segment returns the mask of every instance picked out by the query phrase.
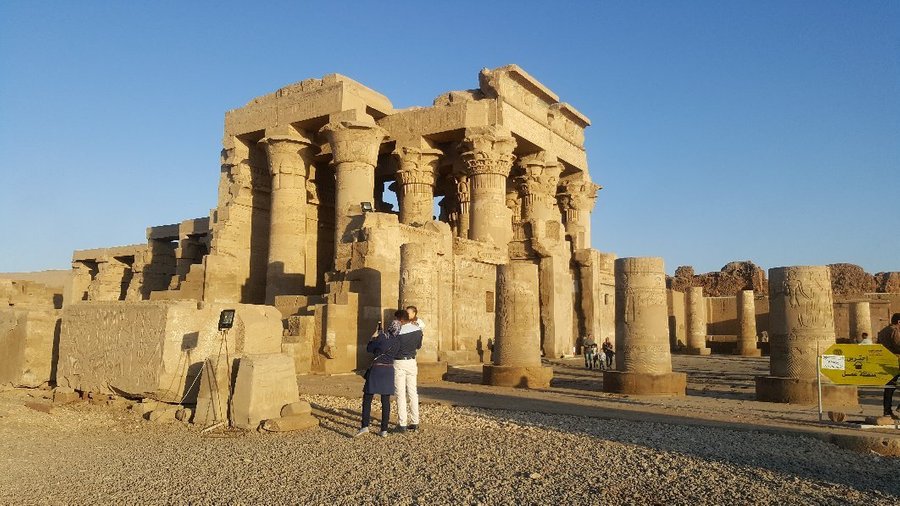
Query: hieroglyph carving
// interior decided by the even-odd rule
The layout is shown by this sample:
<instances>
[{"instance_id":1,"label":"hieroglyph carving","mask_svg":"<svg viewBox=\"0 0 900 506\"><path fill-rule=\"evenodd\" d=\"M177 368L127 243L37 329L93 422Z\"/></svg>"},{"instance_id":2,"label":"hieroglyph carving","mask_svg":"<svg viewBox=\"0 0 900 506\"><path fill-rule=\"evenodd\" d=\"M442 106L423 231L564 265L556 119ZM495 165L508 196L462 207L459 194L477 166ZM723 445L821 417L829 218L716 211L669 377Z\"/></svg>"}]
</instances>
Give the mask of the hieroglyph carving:
<instances>
[{"instance_id":1,"label":"hieroglyph carving","mask_svg":"<svg viewBox=\"0 0 900 506\"><path fill-rule=\"evenodd\" d=\"M617 369L621 371L655 374L671 373L671 357L669 348L667 303L664 268L662 258L622 258L615 260L616 312L616 329Z\"/></svg>"}]
</instances>

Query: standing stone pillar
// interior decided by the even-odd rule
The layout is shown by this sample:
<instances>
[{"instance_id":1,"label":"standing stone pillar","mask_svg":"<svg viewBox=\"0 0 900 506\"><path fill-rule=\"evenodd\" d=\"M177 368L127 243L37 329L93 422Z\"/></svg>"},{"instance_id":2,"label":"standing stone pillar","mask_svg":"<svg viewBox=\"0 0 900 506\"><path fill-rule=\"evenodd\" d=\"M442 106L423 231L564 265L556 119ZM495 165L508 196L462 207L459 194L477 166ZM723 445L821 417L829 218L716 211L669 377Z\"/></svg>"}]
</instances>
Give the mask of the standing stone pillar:
<instances>
[{"instance_id":1,"label":"standing stone pillar","mask_svg":"<svg viewBox=\"0 0 900 506\"><path fill-rule=\"evenodd\" d=\"M856 301L850 303L849 312L849 316L850 336L851 340L856 341L862 339L862 334L866 332L874 344L875 340L872 331L870 305L869 301Z\"/></svg>"},{"instance_id":2,"label":"standing stone pillar","mask_svg":"<svg viewBox=\"0 0 900 506\"><path fill-rule=\"evenodd\" d=\"M377 162L380 144L386 135L386 131L377 125L370 116L362 114L350 115L354 118L333 121L325 126L322 131L329 142L332 152L332 162L335 172L335 233L336 259L342 257L340 244L352 241L354 232L360 228L362 223L362 214L361 204L365 202L374 203L375 169ZM337 261L335 267L340 270Z\"/></svg>"},{"instance_id":3,"label":"standing stone pillar","mask_svg":"<svg viewBox=\"0 0 900 506\"><path fill-rule=\"evenodd\" d=\"M822 354L835 340L832 293L830 274L827 266L797 266L769 268L770 325L770 376L756 377L756 396L758 401L804 404L813 404L817 402L817 349ZM823 399L838 405L857 405L857 387L851 387L823 384Z\"/></svg>"},{"instance_id":4,"label":"standing stone pillar","mask_svg":"<svg viewBox=\"0 0 900 506\"><path fill-rule=\"evenodd\" d=\"M457 236L463 238L468 238L470 229L471 219L470 210L471 200L470 181L468 176L464 173L455 174L454 180L456 184L457 199L459 204L458 213L456 217L456 222Z\"/></svg>"},{"instance_id":5,"label":"standing stone pillar","mask_svg":"<svg viewBox=\"0 0 900 506\"><path fill-rule=\"evenodd\" d=\"M744 356L753 356L757 357L761 356L761 351L757 346L757 334L754 290L740 290L736 297L737 315L739 326L739 333L737 337L736 354Z\"/></svg>"},{"instance_id":6,"label":"standing stone pillar","mask_svg":"<svg viewBox=\"0 0 900 506\"><path fill-rule=\"evenodd\" d=\"M301 295L305 289L307 232L306 227L307 194L306 183L308 175L308 168L317 149L312 140L298 133L293 127L285 126L266 129L266 137L259 142L267 149L269 173L272 177L269 232L269 242L266 278L266 304L273 304L277 295Z\"/></svg>"},{"instance_id":7,"label":"standing stone pillar","mask_svg":"<svg viewBox=\"0 0 900 506\"><path fill-rule=\"evenodd\" d=\"M87 300L94 301L113 301L124 300L127 291L127 287L130 281L131 273L129 266L114 257L102 257L97 259L98 271L96 276L90 284L87 290L88 293Z\"/></svg>"},{"instance_id":8,"label":"standing stone pillar","mask_svg":"<svg viewBox=\"0 0 900 506\"><path fill-rule=\"evenodd\" d=\"M541 366L539 307L538 282L538 266L531 261L512 261L508 264L497 266L497 314L494 346L492 352L492 364L483 366L483 383L488 385L535 388L545 388L549 386L553 373L552 368Z\"/></svg>"},{"instance_id":9,"label":"standing stone pillar","mask_svg":"<svg viewBox=\"0 0 900 506\"><path fill-rule=\"evenodd\" d=\"M566 232L572 239L575 250L591 248L591 232L590 215L596 201L596 194L602 187L588 180L575 179L561 181L562 191L557 198L563 214Z\"/></svg>"},{"instance_id":10,"label":"standing stone pillar","mask_svg":"<svg viewBox=\"0 0 900 506\"><path fill-rule=\"evenodd\" d=\"M686 387L686 374L672 372L672 366L669 341L667 300L663 259L656 257L616 259L614 265L616 298L615 302L616 324L615 350L616 354L616 371L604 371L603 392L630 394L657 394L684 395Z\"/></svg>"},{"instance_id":11,"label":"standing stone pillar","mask_svg":"<svg viewBox=\"0 0 900 506\"><path fill-rule=\"evenodd\" d=\"M703 287L688 287L685 293L685 305L687 328L687 353L694 355L709 355L712 351L706 347L707 325L707 314L706 299L703 294Z\"/></svg>"},{"instance_id":12,"label":"standing stone pillar","mask_svg":"<svg viewBox=\"0 0 900 506\"><path fill-rule=\"evenodd\" d=\"M491 243L505 251L512 237L511 222L511 212L506 205L506 182L510 172L514 158L512 153L516 145L516 141L507 130L497 127L481 127L467 130L465 138L460 146L461 156L465 164L471 185L470 239Z\"/></svg>"},{"instance_id":13,"label":"standing stone pillar","mask_svg":"<svg viewBox=\"0 0 900 506\"><path fill-rule=\"evenodd\" d=\"M423 226L433 220L435 175L441 151L428 147L423 140L420 146L398 146L393 154L397 158L399 167L397 174L397 179L399 186L398 200L400 204L399 222L405 224L415 226Z\"/></svg>"},{"instance_id":14,"label":"standing stone pillar","mask_svg":"<svg viewBox=\"0 0 900 506\"><path fill-rule=\"evenodd\" d=\"M423 383L433 382L442 380L447 371L447 362L438 362L440 338L440 325L438 301L439 273L436 263L436 252L424 244L416 243L409 243L401 245L400 256L399 307L416 306L419 315L425 322L422 347L417 354L417 360L419 381Z\"/></svg>"}]
</instances>

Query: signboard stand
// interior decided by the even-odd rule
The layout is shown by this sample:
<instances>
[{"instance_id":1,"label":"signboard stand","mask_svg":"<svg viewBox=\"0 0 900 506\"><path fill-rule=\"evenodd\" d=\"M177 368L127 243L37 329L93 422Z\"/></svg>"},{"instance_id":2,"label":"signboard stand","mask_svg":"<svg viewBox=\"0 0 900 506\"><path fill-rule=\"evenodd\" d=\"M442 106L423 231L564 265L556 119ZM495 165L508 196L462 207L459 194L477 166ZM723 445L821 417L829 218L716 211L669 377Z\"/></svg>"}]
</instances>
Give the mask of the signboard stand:
<instances>
[{"instance_id":1,"label":"signboard stand","mask_svg":"<svg viewBox=\"0 0 900 506\"><path fill-rule=\"evenodd\" d=\"M858 388L871 387L882 389L900 371L897 356L881 345L832 344L823 354L817 342L816 346L818 421L823 422L823 398L822 375L826 376L835 385L853 385ZM900 428L900 422L895 420L889 425L850 424L861 428ZM829 411L829 418L833 421L843 420L843 413L836 419Z\"/></svg>"}]
</instances>

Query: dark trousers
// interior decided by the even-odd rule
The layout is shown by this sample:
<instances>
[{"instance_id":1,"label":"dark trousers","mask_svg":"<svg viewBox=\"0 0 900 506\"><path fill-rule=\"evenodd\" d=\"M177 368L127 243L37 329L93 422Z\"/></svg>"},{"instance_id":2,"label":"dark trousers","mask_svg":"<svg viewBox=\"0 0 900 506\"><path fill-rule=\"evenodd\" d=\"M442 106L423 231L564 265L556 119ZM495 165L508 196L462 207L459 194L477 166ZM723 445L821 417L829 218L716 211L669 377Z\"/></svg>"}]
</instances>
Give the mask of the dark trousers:
<instances>
[{"instance_id":1,"label":"dark trousers","mask_svg":"<svg viewBox=\"0 0 900 506\"><path fill-rule=\"evenodd\" d=\"M615 353L611 352L607 351L606 353L605 351L606 359L606 365L607 369L611 368L613 360L614 354Z\"/></svg>"},{"instance_id":2,"label":"dark trousers","mask_svg":"<svg viewBox=\"0 0 900 506\"><path fill-rule=\"evenodd\" d=\"M390 394L381 394L382 417L380 427L381 431L387 431L390 417ZM362 414L362 428L366 428L370 425L371 409L374 394L370 394L364 393L363 397Z\"/></svg>"},{"instance_id":3,"label":"dark trousers","mask_svg":"<svg viewBox=\"0 0 900 506\"><path fill-rule=\"evenodd\" d=\"M896 375L884 388L883 401L884 415L890 415L892 412L892 400L896 387L900 375Z\"/></svg>"}]
</instances>

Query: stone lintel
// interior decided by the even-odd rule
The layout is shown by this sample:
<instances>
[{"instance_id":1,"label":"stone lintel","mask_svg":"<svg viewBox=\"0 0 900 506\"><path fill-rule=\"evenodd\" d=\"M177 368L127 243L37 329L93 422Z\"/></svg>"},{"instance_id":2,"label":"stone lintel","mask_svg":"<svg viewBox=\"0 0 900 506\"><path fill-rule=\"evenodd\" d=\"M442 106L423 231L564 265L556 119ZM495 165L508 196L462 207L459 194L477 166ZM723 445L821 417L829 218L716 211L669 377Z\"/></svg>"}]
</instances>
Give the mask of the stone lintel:
<instances>
[{"instance_id":1,"label":"stone lintel","mask_svg":"<svg viewBox=\"0 0 900 506\"><path fill-rule=\"evenodd\" d=\"M92 261L101 260L113 257L130 256L134 256L139 254L147 248L147 244L128 245L103 248L80 250L73 251L72 261Z\"/></svg>"},{"instance_id":2,"label":"stone lintel","mask_svg":"<svg viewBox=\"0 0 900 506\"><path fill-rule=\"evenodd\" d=\"M504 85L503 79L508 78L512 80L529 91L535 96L549 105L554 103L559 102L559 97L552 91L539 81L529 74L516 64L511 64L493 69L483 68L479 75L479 79L481 90L487 94L499 96L503 96L506 89Z\"/></svg>"},{"instance_id":3,"label":"stone lintel","mask_svg":"<svg viewBox=\"0 0 900 506\"><path fill-rule=\"evenodd\" d=\"M589 119L579 111L569 104L564 102L560 102L550 106L551 111L557 111L565 116L582 128L586 128L592 124Z\"/></svg>"}]
</instances>

